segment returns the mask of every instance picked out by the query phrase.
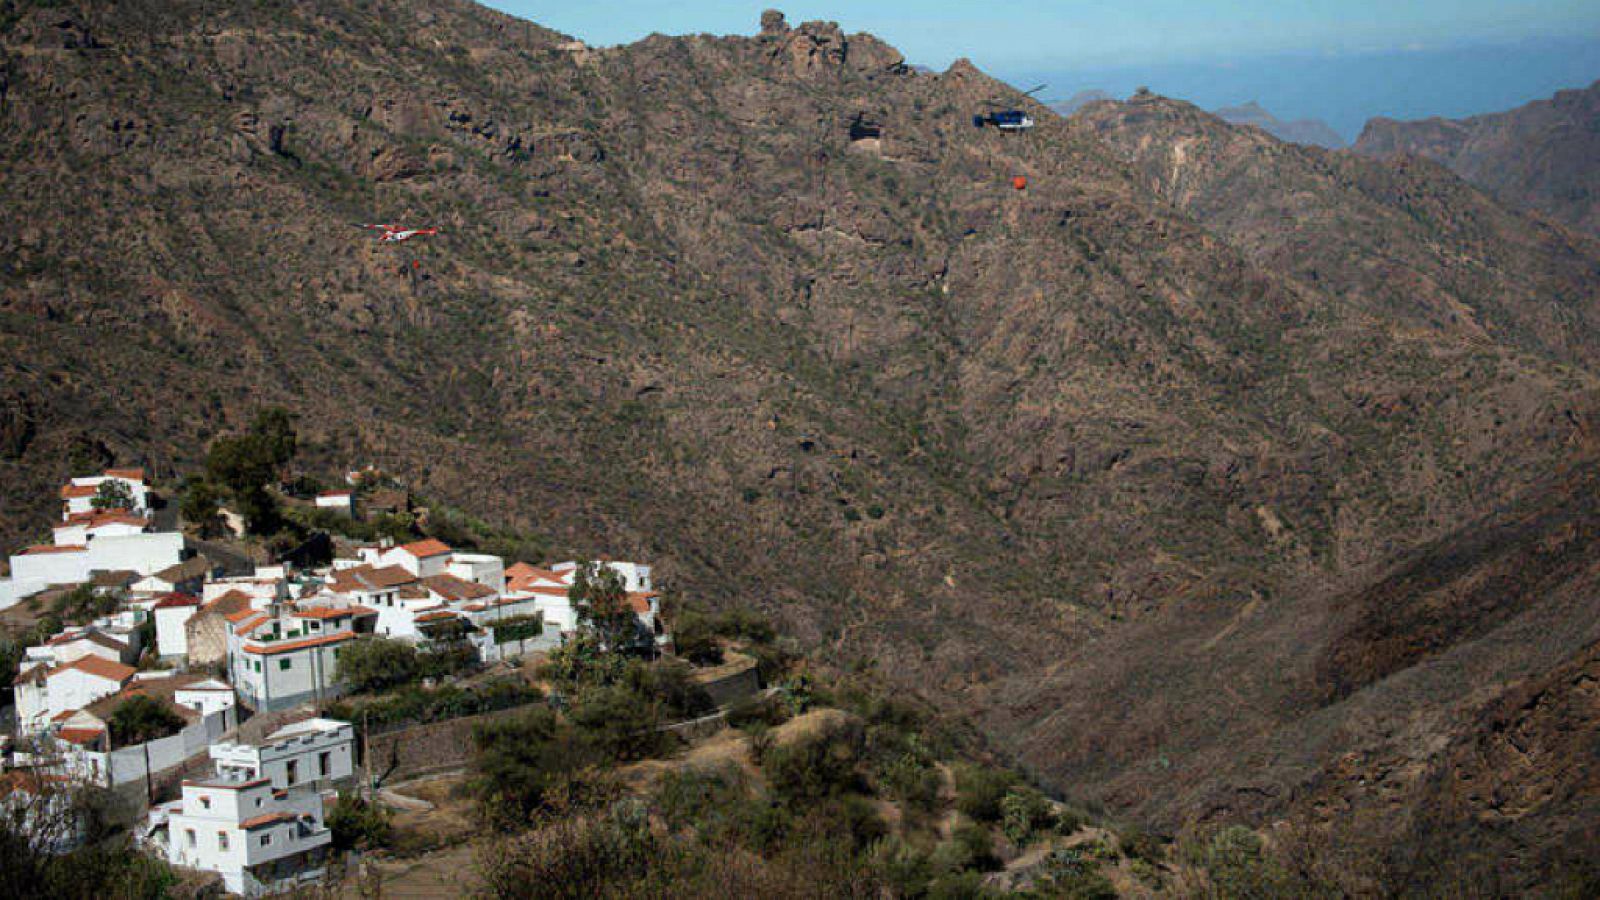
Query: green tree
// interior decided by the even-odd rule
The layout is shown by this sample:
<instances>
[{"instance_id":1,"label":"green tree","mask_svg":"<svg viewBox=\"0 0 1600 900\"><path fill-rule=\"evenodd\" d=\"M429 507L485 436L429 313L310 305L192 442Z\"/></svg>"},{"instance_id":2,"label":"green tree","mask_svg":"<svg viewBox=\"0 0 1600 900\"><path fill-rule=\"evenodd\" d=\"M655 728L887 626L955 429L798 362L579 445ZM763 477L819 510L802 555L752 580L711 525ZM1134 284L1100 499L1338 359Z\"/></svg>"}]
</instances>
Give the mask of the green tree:
<instances>
[{"instance_id":1,"label":"green tree","mask_svg":"<svg viewBox=\"0 0 1600 900\"><path fill-rule=\"evenodd\" d=\"M337 803L327 817L326 824L332 834L333 847L336 851L345 852L355 849L371 849L383 846L389 841L391 833L390 815L386 808L368 802L357 792L340 792Z\"/></svg>"},{"instance_id":2,"label":"green tree","mask_svg":"<svg viewBox=\"0 0 1600 900\"><path fill-rule=\"evenodd\" d=\"M213 537L221 532L220 506L223 496L222 491L213 483L204 479L193 479L187 485L181 496L179 508L182 518L200 530L202 537Z\"/></svg>"},{"instance_id":3,"label":"green tree","mask_svg":"<svg viewBox=\"0 0 1600 900\"><path fill-rule=\"evenodd\" d=\"M569 591L569 598L578 613L581 627L592 630L606 649L615 651L632 647L638 643L640 628L639 620L631 608L622 576L612 568L596 563L585 563L576 570L573 584Z\"/></svg>"},{"instance_id":4,"label":"green tree","mask_svg":"<svg viewBox=\"0 0 1600 900\"><path fill-rule=\"evenodd\" d=\"M1002 813L1001 802L1017 780L1016 775L1010 771L979 766L965 766L957 770L957 806L960 811L976 821L991 822L999 820Z\"/></svg>"},{"instance_id":5,"label":"green tree","mask_svg":"<svg viewBox=\"0 0 1600 900\"><path fill-rule=\"evenodd\" d=\"M582 691L575 700L569 714L570 721L579 734L603 756L620 761L631 761L663 753L675 743L675 736L660 730L663 719L661 704L654 698L630 685L617 684L608 686L592 686Z\"/></svg>"},{"instance_id":6,"label":"green tree","mask_svg":"<svg viewBox=\"0 0 1600 900\"><path fill-rule=\"evenodd\" d=\"M502 830L513 830L525 825L533 814L568 797L567 789L580 770L597 761L589 745L575 737L548 707L536 706L510 718L492 720L478 725L473 735L476 750L472 764L472 787L479 798L482 812L489 824Z\"/></svg>"},{"instance_id":7,"label":"green tree","mask_svg":"<svg viewBox=\"0 0 1600 900\"><path fill-rule=\"evenodd\" d=\"M338 676L355 692L375 692L411 683L421 677L421 662L418 651L410 644L382 637L369 636L344 645L337 652Z\"/></svg>"},{"instance_id":8,"label":"green tree","mask_svg":"<svg viewBox=\"0 0 1600 900\"><path fill-rule=\"evenodd\" d=\"M91 507L97 510L118 509L132 509L134 505L134 500L131 488L124 482L119 479L107 479L99 484L95 494L90 501Z\"/></svg>"},{"instance_id":9,"label":"green tree","mask_svg":"<svg viewBox=\"0 0 1600 900\"><path fill-rule=\"evenodd\" d=\"M275 531L280 523L276 502L268 489L295 453L297 444L292 415L282 408L272 407L260 411L246 434L220 437L213 442L207 454L206 469L209 480L226 488L252 533L267 534Z\"/></svg>"},{"instance_id":10,"label":"green tree","mask_svg":"<svg viewBox=\"0 0 1600 900\"><path fill-rule=\"evenodd\" d=\"M175 734L184 727L185 721L165 703L145 695L136 695L124 701L112 714L108 723L113 744L117 746L131 746Z\"/></svg>"},{"instance_id":11,"label":"green tree","mask_svg":"<svg viewBox=\"0 0 1600 900\"><path fill-rule=\"evenodd\" d=\"M724 654L713 620L704 614L690 609L678 616L673 623L672 634L677 655L697 665L716 665L723 662Z\"/></svg>"}]
</instances>

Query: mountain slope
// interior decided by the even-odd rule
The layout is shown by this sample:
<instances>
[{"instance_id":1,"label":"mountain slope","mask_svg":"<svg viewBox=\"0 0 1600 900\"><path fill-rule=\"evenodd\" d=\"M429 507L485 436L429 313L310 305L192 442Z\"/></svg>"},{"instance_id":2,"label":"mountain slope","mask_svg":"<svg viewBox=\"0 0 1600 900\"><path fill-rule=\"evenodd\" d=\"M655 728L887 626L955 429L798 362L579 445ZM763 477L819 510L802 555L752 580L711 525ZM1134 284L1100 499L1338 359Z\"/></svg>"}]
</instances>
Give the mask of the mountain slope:
<instances>
[{"instance_id":1,"label":"mountain slope","mask_svg":"<svg viewBox=\"0 0 1600 900\"><path fill-rule=\"evenodd\" d=\"M1594 162L1600 155L1600 81L1585 89L1562 91L1547 100L1539 100L1513 110L1459 120L1435 118L1408 123L1380 117L1369 121L1354 147L1357 152L1381 158L1407 154L1434 159L1513 206L1537 210L1593 234L1600 234L1600 174Z\"/></svg>"},{"instance_id":2,"label":"mountain slope","mask_svg":"<svg viewBox=\"0 0 1600 900\"><path fill-rule=\"evenodd\" d=\"M1550 476L1594 457L1596 248L1498 207L1435 166L1395 165L1289 146L1204 116L1199 141L1164 100L1095 105L1069 122L1017 96L1041 123L1025 137L971 128L971 111L1009 90L962 61L941 74L915 71L877 39L769 16L756 37L659 37L605 51L466 3L121 3L1 6L0 195L20 226L0 236L0 529L16 540L49 522L53 486L75 460L143 462L165 477L194 464L208 439L270 401L296 407L313 468L377 462L444 502L540 535L555 551L650 556L669 588L711 600L755 600L820 653L874 661L891 680L981 720L1058 784L1170 822L1194 808L1149 802L1161 781L1136 778L1153 729L1180 730L1192 656L1134 694L1057 692L1118 657L1140 673L1196 615L1291 622L1312 585L1353 592L1501 506L1551 497ZM1217 749L1284 720L1261 710L1328 702L1323 694L1265 692L1204 732ZM1263 638L1252 626L1216 638L1247 678L1267 682L1281 661L1250 654ZM379 246L351 223L429 222L445 229L434 243ZM1309 768L1336 757L1356 739L1284 732ZM1310 638L1280 648L1293 666L1314 668L1325 644ZM1401 654L1358 675L1383 682L1417 663ZM1130 745L1074 744L1061 731L1136 736ZM1439 720L1467 729L1462 711L1440 700ZM1294 212L1302 237L1271 216Z\"/></svg>"}]
</instances>

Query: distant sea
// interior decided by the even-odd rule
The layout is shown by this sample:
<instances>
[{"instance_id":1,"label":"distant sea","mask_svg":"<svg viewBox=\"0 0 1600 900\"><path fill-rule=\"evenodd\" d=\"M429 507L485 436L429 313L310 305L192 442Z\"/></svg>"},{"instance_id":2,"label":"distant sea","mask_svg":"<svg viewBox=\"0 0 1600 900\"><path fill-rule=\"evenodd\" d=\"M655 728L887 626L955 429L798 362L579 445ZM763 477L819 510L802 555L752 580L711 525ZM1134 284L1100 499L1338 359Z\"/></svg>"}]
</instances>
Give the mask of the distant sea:
<instances>
[{"instance_id":1,"label":"distant sea","mask_svg":"<svg viewBox=\"0 0 1600 900\"><path fill-rule=\"evenodd\" d=\"M1046 82L1050 86L1038 96L1045 102L1064 100L1081 90L1102 89L1122 99L1141 86L1210 109L1256 100L1280 119L1318 118L1352 142L1371 116L1412 119L1436 116L1456 118L1509 109L1567 88L1584 88L1600 78L1600 36L1593 36L1328 55L1294 54L1221 59L1142 66L1009 70L995 66L994 73L1023 88Z\"/></svg>"}]
</instances>

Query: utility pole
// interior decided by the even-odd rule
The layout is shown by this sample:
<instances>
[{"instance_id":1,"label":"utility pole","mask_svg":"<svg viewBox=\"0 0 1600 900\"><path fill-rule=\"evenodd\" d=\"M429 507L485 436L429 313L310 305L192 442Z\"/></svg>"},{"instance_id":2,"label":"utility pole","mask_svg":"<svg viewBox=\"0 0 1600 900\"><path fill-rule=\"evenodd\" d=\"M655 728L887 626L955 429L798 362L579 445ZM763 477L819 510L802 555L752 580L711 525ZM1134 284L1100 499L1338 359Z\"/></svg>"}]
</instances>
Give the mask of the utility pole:
<instances>
[{"instance_id":1,"label":"utility pole","mask_svg":"<svg viewBox=\"0 0 1600 900\"><path fill-rule=\"evenodd\" d=\"M153 785L151 771L151 767L149 755L149 741L145 740L141 745L144 757L144 770L145 782L147 790L147 806L153 807L154 803Z\"/></svg>"},{"instance_id":2,"label":"utility pole","mask_svg":"<svg viewBox=\"0 0 1600 900\"><path fill-rule=\"evenodd\" d=\"M373 794L372 790L373 786L371 772L369 715L367 710L363 709L362 714L362 760L363 776L362 781L367 802L371 802Z\"/></svg>"}]
</instances>

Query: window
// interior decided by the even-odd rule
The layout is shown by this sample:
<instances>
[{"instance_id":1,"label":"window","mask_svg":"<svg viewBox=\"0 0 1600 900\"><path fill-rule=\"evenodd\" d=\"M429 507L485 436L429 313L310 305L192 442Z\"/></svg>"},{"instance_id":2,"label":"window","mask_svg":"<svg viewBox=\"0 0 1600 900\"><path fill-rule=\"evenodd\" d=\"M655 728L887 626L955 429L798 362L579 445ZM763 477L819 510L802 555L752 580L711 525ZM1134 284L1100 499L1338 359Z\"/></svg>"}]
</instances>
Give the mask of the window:
<instances>
[{"instance_id":1,"label":"window","mask_svg":"<svg viewBox=\"0 0 1600 900\"><path fill-rule=\"evenodd\" d=\"M263 834L259 840L259 846L269 846L271 843L272 834Z\"/></svg>"},{"instance_id":2,"label":"window","mask_svg":"<svg viewBox=\"0 0 1600 900\"><path fill-rule=\"evenodd\" d=\"M263 803L263 799L260 797L256 797L254 801L255 808L260 808Z\"/></svg>"},{"instance_id":3,"label":"window","mask_svg":"<svg viewBox=\"0 0 1600 900\"><path fill-rule=\"evenodd\" d=\"M223 831L218 831L218 846L220 850L229 850L229 837L227 832Z\"/></svg>"},{"instance_id":4,"label":"window","mask_svg":"<svg viewBox=\"0 0 1600 900\"><path fill-rule=\"evenodd\" d=\"M331 751L324 751L319 754L318 761L318 775L323 778L328 777L330 767Z\"/></svg>"},{"instance_id":5,"label":"window","mask_svg":"<svg viewBox=\"0 0 1600 900\"><path fill-rule=\"evenodd\" d=\"M211 807L211 802L209 796L201 796L199 799L202 808L209 810Z\"/></svg>"},{"instance_id":6,"label":"window","mask_svg":"<svg viewBox=\"0 0 1600 900\"><path fill-rule=\"evenodd\" d=\"M292 669L292 659L285 658L279 661L279 670L286 671Z\"/></svg>"},{"instance_id":7,"label":"window","mask_svg":"<svg viewBox=\"0 0 1600 900\"><path fill-rule=\"evenodd\" d=\"M253 667L255 672L260 673L262 670L261 663L258 659L253 662Z\"/></svg>"},{"instance_id":8,"label":"window","mask_svg":"<svg viewBox=\"0 0 1600 900\"><path fill-rule=\"evenodd\" d=\"M192 829L186 829L186 839L188 847L195 847L197 843L196 832Z\"/></svg>"}]
</instances>

